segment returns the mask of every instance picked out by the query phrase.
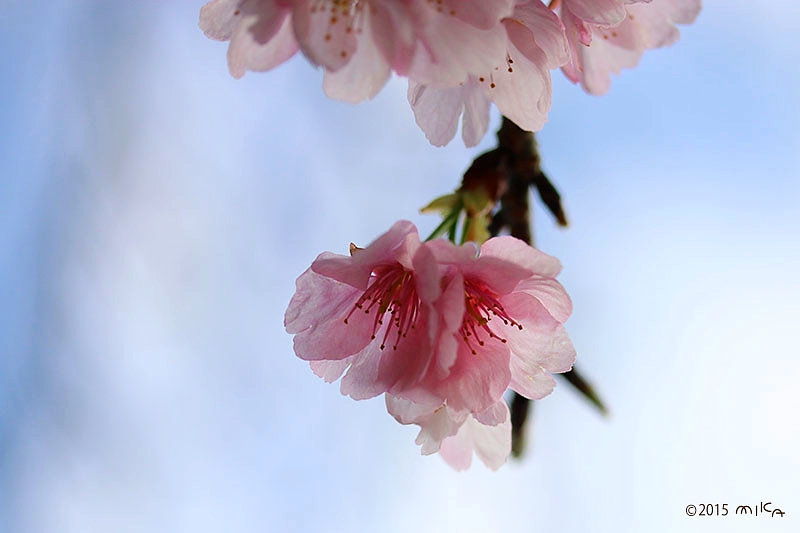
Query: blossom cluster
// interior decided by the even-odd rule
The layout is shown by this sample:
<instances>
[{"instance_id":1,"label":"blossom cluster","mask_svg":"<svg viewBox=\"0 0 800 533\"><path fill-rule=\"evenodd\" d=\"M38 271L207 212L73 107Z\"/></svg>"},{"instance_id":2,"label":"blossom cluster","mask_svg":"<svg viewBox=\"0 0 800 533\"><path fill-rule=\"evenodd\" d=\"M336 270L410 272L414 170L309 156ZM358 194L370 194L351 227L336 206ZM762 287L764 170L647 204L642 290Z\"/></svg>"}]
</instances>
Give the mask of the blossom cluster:
<instances>
[{"instance_id":1,"label":"blossom cluster","mask_svg":"<svg viewBox=\"0 0 800 533\"><path fill-rule=\"evenodd\" d=\"M229 42L228 63L232 76L241 77L248 70L269 70L301 51L311 62L324 70L323 88L329 97L355 103L375 96L393 73L409 78L408 97L418 123L432 144L445 145L454 137L460 118L465 145L476 145L488 129L490 103L520 127L531 132L541 129L550 110L552 91L550 70L561 67L566 76L592 94L603 94L610 86L610 74L635 66L645 50L672 44L678 37L677 24L690 24L699 12L702 0L552 0L547 7L541 0L212 0L201 9L199 24L208 37Z\"/></svg>"},{"instance_id":2,"label":"blossom cluster","mask_svg":"<svg viewBox=\"0 0 800 533\"><path fill-rule=\"evenodd\" d=\"M285 327L294 337L294 349L298 357L309 361L314 372L328 382L341 378L341 392L355 399L366 399L384 394L388 411L401 423L421 426L417 441L425 455L438 452L456 469L469 467L473 451L493 470L504 464L511 447L511 423L503 393L509 388L529 399L540 399L554 390L553 374L570 370L576 354L563 325L572 310L570 299L555 277L561 269L559 261L510 236L491 238L479 247L473 244L458 246L443 239L421 242L414 224L402 220L364 249L351 245L351 256L322 253L298 279L296 292L285 314Z\"/></svg>"}]
</instances>

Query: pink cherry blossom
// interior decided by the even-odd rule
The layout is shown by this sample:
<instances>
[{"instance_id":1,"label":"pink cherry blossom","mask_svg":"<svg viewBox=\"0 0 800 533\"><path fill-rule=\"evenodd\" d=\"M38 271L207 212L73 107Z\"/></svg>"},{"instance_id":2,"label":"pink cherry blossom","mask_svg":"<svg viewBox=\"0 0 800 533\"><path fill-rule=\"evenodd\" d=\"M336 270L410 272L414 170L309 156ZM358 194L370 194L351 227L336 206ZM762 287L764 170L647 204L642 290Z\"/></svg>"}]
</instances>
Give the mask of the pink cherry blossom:
<instances>
[{"instance_id":1,"label":"pink cherry blossom","mask_svg":"<svg viewBox=\"0 0 800 533\"><path fill-rule=\"evenodd\" d=\"M423 453L432 453L443 447L445 458L456 465L466 466L473 449L491 467L499 466L508 454L505 445L510 440L503 394L509 387L528 398L539 399L550 393L555 385L551 374L570 370L576 354L563 326L571 311L570 299L555 277L560 272L560 262L512 237L495 237L483 244L458 246L442 239L421 243L415 227L410 222L399 222L365 249L353 248L350 256L322 253L297 280L297 290L286 311L285 326L294 337L294 350L300 358L310 361L313 371L330 383L342 376L341 392L359 400L386 393L390 412L403 423L420 424Z\"/></svg>"},{"instance_id":2,"label":"pink cherry blossom","mask_svg":"<svg viewBox=\"0 0 800 533\"><path fill-rule=\"evenodd\" d=\"M323 86L328 96L351 102L357 102L374 96L384 85L392 71L428 82L445 83L454 79L463 79L468 71L486 67L503 44L499 20L511 12L512 0L439 0L435 2L426 0L213 0L201 9L200 26L209 38L229 41L228 61L231 74L239 78L248 70L270 70L300 50L312 63L323 67L325 75Z\"/></svg>"},{"instance_id":3,"label":"pink cherry blossom","mask_svg":"<svg viewBox=\"0 0 800 533\"><path fill-rule=\"evenodd\" d=\"M494 237L483 244L477 254L473 245L456 246L446 240L436 240L424 243L432 252L442 272L440 297L434 302L442 332L456 331L449 338L439 335L439 349L431 360L431 368L418 385L403 392L401 397L417 402L430 395L442 399L450 409L478 414L493 406L509 387L527 398L538 399L550 394L555 384L551 374L569 371L575 359L575 351L563 325L571 312L571 302L563 287L554 279L560 270L560 262L513 237Z\"/></svg>"},{"instance_id":4,"label":"pink cherry blossom","mask_svg":"<svg viewBox=\"0 0 800 533\"><path fill-rule=\"evenodd\" d=\"M505 34L504 46L494 53L493 61L483 70L470 70L469 75L450 85L434 85L422 83L410 78L408 96L417 122L431 143L438 146L445 145L454 137L459 119L462 115L462 136L466 146L474 146L482 139L488 128L490 102L494 102L502 113L523 129L535 132L543 127L550 109L552 92L550 70L567 63L569 56L564 29L557 16L538 0L530 0L515 4L513 13L500 22Z\"/></svg>"},{"instance_id":5,"label":"pink cherry blossom","mask_svg":"<svg viewBox=\"0 0 800 533\"><path fill-rule=\"evenodd\" d=\"M680 38L676 24L690 24L695 20L701 9L701 0L676 0L626 1L624 8L626 16L617 24L611 23L610 17L602 22L585 18L587 0L563 0L560 13L567 30L572 58L562 69L569 79L579 84L589 93L599 95L609 91L611 80L610 73L619 74L623 68L634 68L646 50L671 45Z\"/></svg>"},{"instance_id":6,"label":"pink cherry blossom","mask_svg":"<svg viewBox=\"0 0 800 533\"><path fill-rule=\"evenodd\" d=\"M438 320L433 307L441 292L437 265L430 250L421 245L416 228L410 222L398 222L390 230L364 249L355 249L350 257L323 252L297 280L297 291L286 312L285 323L288 332L294 334L294 350L299 357L312 362L312 370L329 382L337 379L347 370L341 384L341 392L357 399L364 399L388 392L400 392L416 384L425 373L434 354Z\"/></svg>"},{"instance_id":7,"label":"pink cherry blossom","mask_svg":"<svg viewBox=\"0 0 800 533\"><path fill-rule=\"evenodd\" d=\"M208 37L216 40L230 41L228 52L228 65L232 76L241 78L247 70L264 71L271 69L293 56L299 49L292 27L291 7L277 0L213 0L201 8L199 25Z\"/></svg>"},{"instance_id":8,"label":"pink cherry blossom","mask_svg":"<svg viewBox=\"0 0 800 533\"><path fill-rule=\"evenodd\" d=\"M456 246L444 239L421 243L413 224L400 221L372 244L348 257L324 252L297 281L297 291L286 312L286 331L295 335L294 346L297 356L313 362L314 371L331 382L347 370L342 382L342 392L360 400L387 392L418 403L436 406L446 403L453 410L480 413L495 404L509 386L526 397L538 399L550 393L555 383L550 374L569 370L576 354L562 324L572 311L569 297L555 278L560 269L559 261L511 237L496 237L483 244L478 255L473 245Z\"/></svg>"}]
</instances>

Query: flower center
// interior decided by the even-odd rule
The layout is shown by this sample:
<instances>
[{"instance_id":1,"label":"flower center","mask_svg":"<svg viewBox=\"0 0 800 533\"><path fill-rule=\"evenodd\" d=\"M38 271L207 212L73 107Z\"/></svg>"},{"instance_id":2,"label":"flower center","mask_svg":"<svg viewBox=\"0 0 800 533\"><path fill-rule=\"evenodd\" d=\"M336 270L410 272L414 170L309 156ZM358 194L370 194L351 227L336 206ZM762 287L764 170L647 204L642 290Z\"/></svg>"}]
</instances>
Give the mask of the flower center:
<instances>
[{"instance_id":1,"label":"flower center","mask_svg":"<svg viewBox=\"0 0 800 533\"><path fill-rule=\"evenodd\" d=\"M515 326L521 330L523 329L522 325L512 319L500 303L497 294L482 283L464 279L465 305L465 313L459 333L474 356L478 354L474 343L481 347L486 344L482 337L488 335L488 339L496 339L503 343L508 341L504 338L499 336L491 328L489 323L494 318L500 319L504 325Z\"/></svg>"},{"instance_id":2,"label":"flower center","mask_svg":"<svg viewBox=\"0 0 800 533\"><path fill-rule=\"evenodd\" d=\"M384 349L392 331L395 330L395 341L392 347L396 350L401 339L407 336L408 331L413 328L419 314L420 300L417 294L413 273L406 271L400 264L377 267L372 273L371 281L368 287L344 319L344 323L348 324L350 317L358 311L374 315L371 340L376 339L378 332L384 325L384 320L389 313L388 322L384 331L380 349Z\"/></svg>"}]
</instances>

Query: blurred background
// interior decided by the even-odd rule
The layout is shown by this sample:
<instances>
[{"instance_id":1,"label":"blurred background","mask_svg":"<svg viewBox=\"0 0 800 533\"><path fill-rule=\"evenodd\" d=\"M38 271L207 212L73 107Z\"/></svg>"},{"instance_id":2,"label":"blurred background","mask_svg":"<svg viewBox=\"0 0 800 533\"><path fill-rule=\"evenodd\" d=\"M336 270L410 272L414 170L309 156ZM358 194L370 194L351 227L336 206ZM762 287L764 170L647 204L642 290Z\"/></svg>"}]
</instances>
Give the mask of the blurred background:
<instances>
[{"instance_id":1,"label":"blurred background","mask_svg":"<svg viewBox=\"0 0 800 533\"><path fill-rule=\"evenodd\" d=\"M534 214L537 244L565 264L561 278L576 306L567 325L579 353L579 365L611 408L606 420L563 382L549 398L535 404L526 458L491 473L476 459L470 471L456 474L438 456L420 457L414 427L401 426L386 414L382 399L355 402L318 378L295 355L281 321L297 277L322 250L346 253L349 242L365 245L399 219L412 219L426 235L439 221L416 213L419 207L454 188L473 158L496 144L492 132L476 149L431 147L413 121L402 80L393 80L374 100L355 107L325 99L320 74L299 56L273 71L232 80L225 65L225 44L207 40L196 26L201 2L3 1L0 10L0 532L251 531L389 532L798 531L800 524L800 364L797 338L800 315L800 108L797 30L800 5L789 0L712 2L673 48L647 53L638 69L617 76L607 97L589 97L554 72L554 101L549 123L538 137L546 171L562 192L572 227L561 231L538 205ZM784 510L786 517L733 516L735 506L764 502ZM729 504L728 517L686 517L688 504Z\"/></svg>"}]
</instances>

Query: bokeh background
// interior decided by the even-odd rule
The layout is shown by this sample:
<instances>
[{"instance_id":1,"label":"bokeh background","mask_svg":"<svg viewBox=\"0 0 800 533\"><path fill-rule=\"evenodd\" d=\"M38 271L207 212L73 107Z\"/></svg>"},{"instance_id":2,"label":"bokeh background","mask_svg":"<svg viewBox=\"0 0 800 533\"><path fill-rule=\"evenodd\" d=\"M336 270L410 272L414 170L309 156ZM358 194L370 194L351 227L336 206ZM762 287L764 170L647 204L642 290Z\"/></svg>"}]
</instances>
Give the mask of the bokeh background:
<instances>
[{"instance_id":1,"label":"bokeh background","mask_svg":"<svg viewBox=\"0 0 800 533\"><path fill-rule=\"evenodd\" d=\"M617 77L607 97L589 97L554 72L555 97L549 122L539 137L545 168L565 198L572 226L560 231L538 206L534 214L537 245L560 258L576 310L568 324L582 367L611 408L605 420L563 382L551 397L536 403L527 457L491 473L477 460L466 474L453 472L438 456L420 457L413 427L400 426L386 413L382 400L355 402L314 376L294 354L281 322L297 277L323 249L345 253L351 240L364 246L398 219L412 219L425 234L439 222L416 211L434 197L452 190L473 158L495 144L491 133L477 149L430 147L412 120L402 80L393 80L375 100L356 107L328 100L321 91L321 74L298 56L273 72L232 80L225 69L225 45L207 40L195 25L201 2L4 0L0 10L0 532L249 531L389 532L798 531L800 524L800 366L798 342L800 311L800 96L796 25L800 9L794 1L709 0L696 25L685 28L677 46L647 54L639 68ZM736 505L769 502L787 512L784 518L733 516ZM686 517L687 504L729 504L727 517Z\"/></svg>"}]
</instances>

